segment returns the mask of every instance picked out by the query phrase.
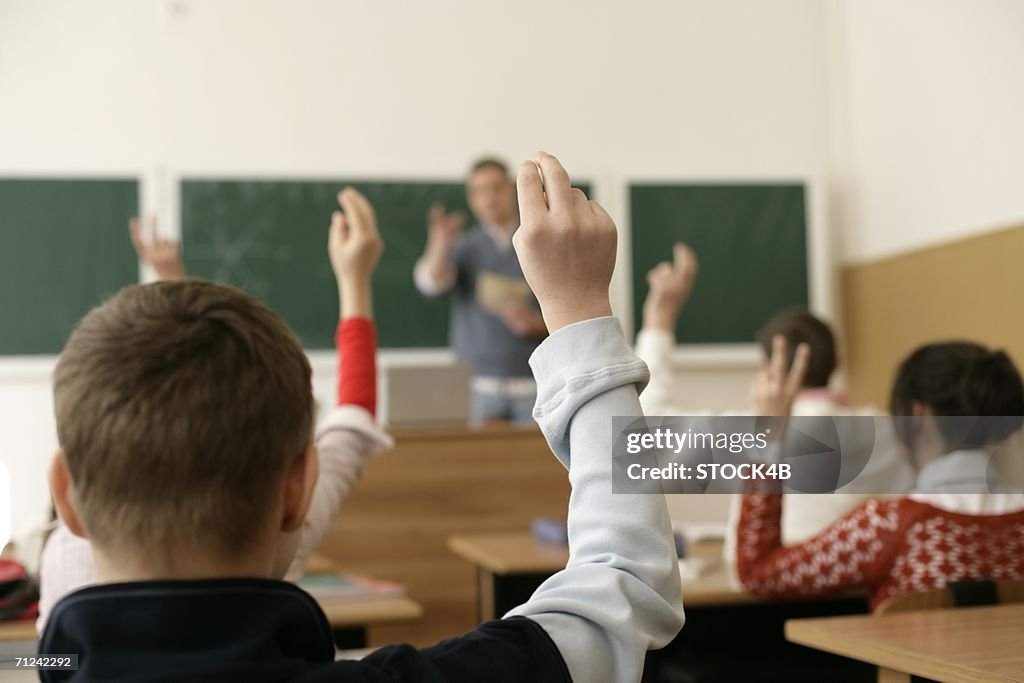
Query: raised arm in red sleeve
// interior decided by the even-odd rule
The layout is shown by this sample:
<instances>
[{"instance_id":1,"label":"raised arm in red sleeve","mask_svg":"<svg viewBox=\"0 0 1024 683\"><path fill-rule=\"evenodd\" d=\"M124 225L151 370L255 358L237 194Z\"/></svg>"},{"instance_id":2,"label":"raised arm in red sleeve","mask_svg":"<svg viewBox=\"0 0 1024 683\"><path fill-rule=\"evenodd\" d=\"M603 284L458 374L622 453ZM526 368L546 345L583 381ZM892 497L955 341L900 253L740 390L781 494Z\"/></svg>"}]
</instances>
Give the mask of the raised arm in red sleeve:
<instances>
[{"instance_id":1,"label":"raised arm in red sleeve","mask_svg":"<svg viewBox=\"0 0 1024 683\"><path fill-rule=\"evenodd\" d=\"M377 387L376 354L377 343L375 326L372 320L362 317L350 317L342 320L337 327L336 341L339 357L338 405L359 405L375 416L377 402L376 391Z\"/></svg>"}]
</instances>

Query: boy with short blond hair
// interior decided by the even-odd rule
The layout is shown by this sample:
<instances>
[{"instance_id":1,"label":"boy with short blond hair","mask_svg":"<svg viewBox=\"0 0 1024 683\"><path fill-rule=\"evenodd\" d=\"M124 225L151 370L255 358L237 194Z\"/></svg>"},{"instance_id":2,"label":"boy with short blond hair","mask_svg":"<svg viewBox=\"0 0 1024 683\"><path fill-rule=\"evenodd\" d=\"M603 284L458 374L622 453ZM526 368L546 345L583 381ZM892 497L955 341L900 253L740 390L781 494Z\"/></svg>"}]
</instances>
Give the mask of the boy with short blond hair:
<instances>
[{"instance_id":1,"label":"boy with short blond hair","mask_svg":"<svg viewBox=\"0 0 1024 683\"><path fill-rule=\"evenodd\" d=\"M265 306L235 289L202 281L178 282L127 288L83 320L61 357L53 381L59 439L74 488L76 511L100 557L117 560L122 550L145 551L146 561L172 565L176 558L164 556L167 548L184 548L206 556L245 554L264 533L265 507L275 501L276 485L290 467L314 478L313 415L310 365L289 328ZM146 476L137 476L140 454L174 453L173 457L147 457ZM230 485L244 477L245 486Z\"/></svg>"},{"instance_id":2,"label":"boy with short blond hair","mask_svg":"<svg viewBox=\"0 0 1024 683\"><path fill-rule=\"evenodd\" d=\"M612 416L641 417L638 392L648 378L645 365L632 354L610 309L608 289L616 254L616 227L606 212L570 186L568 174L554 157L541 153L519 169L518 186L522 223L514 242L551 334L530 360L540 388L535 415L557 458L568 468L572 491L569 506L570 558L567 567L547 580L525 604L465 635L420 651L404 645L382 648L359 662L335 662L327 619L309 595L292 585L271 579L275 557L284 550L281 532L299 528L317 476L309 426L308 368L298 362L299 344L270 313L237 290L190 281L129 289L84 319L70 340L55 386L60 421L62 451L55 459L50 483L58 509L71 528L89 535L100 518L132 531L143 526L164 534L171 544L156 557L118 536L119 527L102 530L93 542L102 583L70 595L56 605L40 644L41 653L79 653L81 669L76 672L43 671L44 681L417 681L639 682L646 651L669 643L682 626L681 586L667 510L662 495L612 495ZM172 320L188 319L204 342L194 345L192 336L164 349L164 359L123 362L124 376L85 395L77 383L114 365L118 338L131 340L125 352L141 354L150 329ZM273 444L253 443L233 473L204 442L256 430L257 420L278 420L277 411L284 413ZM132 520L129 516L194 504L198 511L183 514L180 530ZM102 446L123 436L135 450L105 482ZM256 492L271 492L251 518L243 521L210 500L249 502ZM175 485L146 487L144 496L132 484L155 474L181 478ZM156 419L161 399L179 392L188 397ZM90 401L92 424L71 415L75 401ZM180 453L167 447L194 450L185 469L165 462ZM219 422L198 412L216 413L233 405L239 412ZM367 216L346 216L355 235L365 228ZM233 372L247 372L245 397L236 390ZM195 493L219 489L225 496L211 499ZM145 431L129 422L138 414L145 416Z\"/></svg>"},{"instance_id":3,"label":"boy with short blond hair","mask_svg":"<svg viewBox=\"0 0 1024 683\"><path fill-rule=\"evenodd\" d=\"M297 581L302 577L306 560L333 527L342 504L360 478L369 459L392 444L390 437L376 424L376 332L372 316L371 275L384 247L371 219L363 232L353 231L343 212L332 215L329 252L340 292L339 322L336 336L338 351L338 393L336 405L322 416L315 437L319 475L301 530L288 534L271 576ZM48 538L41 557L38 630L42 632L55 603L70 592L97 583L95 560L89 543L62 524ZM180 356L190 356L189 346L201 352L202 335L191 335L200 318L179 325L176 317L149 318L117 322L124 327L137 326L138 332L152 335L150 346L133 351L128 362L161 363L169 348L180 348ZM162 281L180 280L186 276L177 241L160 237L154 217L144 223L134 218L130 223L131 239L140 260ZM246 442L262 443L280 439L281 424L271 420L261 422L236 442L225 443L226 466L241 465L246 453L253 452ZM338 194L339 205L352 215L373 210L360 194L349 187ZM77 390L73 383L66 387L70 407L67 418L68 429L99 418L74 410L77 401L69 397ZM110 444L111 466L124 467L118 463L131 455L125 443ZM125 313L125 305L106 312L108 327L116 323L111 317ZM205 297L209 305L225 293L206 287ZM167 465L184 470L189 467L194 454ZM208 421L232 407L226 404L201 417ZM225 305L226 314L236 319L241 312ZM196 374L198 369L182 366L181 375ZM106 371L86 366L85 371L99 375ZM250 366L242 369L243 380L255 370ZM305 358L292 357L289 363L304 364ZM184 391L182 401L195 400L195 396ZM88 384L78 388L78 393L90 393ZM263 318L271 314L265 309L256 309ZM200 386L184 381L184 390ZM242 507L236 507L239 518L247 514ZM274 317L269 320L280 329L282 323ZM65 370L76 364L70 355ZM122 368L113 369L113 382ZM308 395L308 389L301 389L300 396ZM233 409L228 418L239 417ZM95 377L102 386L106 378ZM169 301L155 304L157 310ZM222 427L222 437L230 432ZM292 401L299 406L303 399Z\"/></svg>"}]
</instances>

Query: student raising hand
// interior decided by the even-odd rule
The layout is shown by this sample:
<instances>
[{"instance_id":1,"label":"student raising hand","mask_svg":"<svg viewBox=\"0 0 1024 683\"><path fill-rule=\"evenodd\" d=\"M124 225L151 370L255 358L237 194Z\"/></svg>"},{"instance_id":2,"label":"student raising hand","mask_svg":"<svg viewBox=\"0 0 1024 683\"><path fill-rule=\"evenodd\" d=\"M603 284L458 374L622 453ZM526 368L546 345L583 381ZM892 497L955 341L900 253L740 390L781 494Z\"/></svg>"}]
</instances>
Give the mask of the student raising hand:
<instances>
[{"instance_id":1,"label":"student raising hand","mask_svg":"<svg viewBox=\"0 0 1024 683\"><path fill-rule=\"evenodd\" d=\"M752 387L752 399L756 414L760 416L771 416L786 417L790 415L794 399L802 389L810 355L810 347L804 343L799 344L792 356L788 353L786 338L777 334L773 339L771 357L768 364L755 377Z\"/></svg>"},{"instance_id":2,"label":"student raising hand","mask_svg":"<svg viewBox=\"0 0 1024 683\"><path fill-rule=\"evenodd\" d=\"M649 288L643 307L643 327L666 330L670 332L674 331L679 313L688 299L696 279L698 271L698 263L696 255L688 246L680 242L674 245L672 263L666 262L660 263L648 272L647 277Z\"/></svg>"},{"instance_id":3,"label":"student raising hand","mask_svg":"<svg viewBox=\"0 0 1024 683\"><path fill-rule=\"evenodd\" d=\"M160 236L157 229L157 220L155 216L149 216L146 220L144 229L141 220L137 217L133 217L129 222L131 241L140 260L153 269L158 280L176 280L186 277L181 257L180 246L178 240L168 239Z\"/></svg>"},{"instance_id":4,"label":"student raising hand","mask_svg":"<svg viewBox=\"0 0 1024 683\"><path fill-rule=\"evenodd\" d=\"M339 289L340 308L341 318L356 317L372 318L371 278L385 246L377 228L375 211L364 195L349 186L338 194L338 201L342 210L332 213L328 244L329 256Z\"/></svg>"},{"instance_id":5,"label":"student raising hand","mask_svg":"<svg viewBox=\"0 0 1024 683\"><path fill-rule=\"evenodd\" d=\"M544 320L550 333L576 322L611 315L608 291L615 262L617 237L614 222L602 206L589 200L581 190L571 187L568 174L556 158L540 151L532 160L521 164L517 180L521 225L514 236L513 243L520 260L525 278L538 299Z\"/></svg>"},{"instance_id":6,"label":"student raising hand","mask_svg":"<svg viewBox=\"0 0 1024 683\"><path fill-rule=\"evenodd\" d=\"M513 680L640 681L647 650L662 647L678 633L682 623L681 585L664 495L617 496L612 494L612 416L642 417L637 391L648 379L647 367L631 352L611 311L608 292L616 255L616 227L602 207L571 186L568 174L555 157L541 152L520 167L517 184L521 224L513 239L525 276L539 303L550 334L530 359L539 386L534 416L558 460L568 468L572 488L568 516L571 561L567 567L547 580L526 603L511 611L505 621L523 616L541 627L558 649L569 675L562 679L520 675Z\"/></svg>"},{"instance_id":7,"label":"student raising hand","mask_svg":"<svg viewBox=\"0 0 1024 683\"><path fill-rule=\"evenodd\" d=\"M461 212L448 213L440 202L432 204L427 216L428 230L428 240L422 261L431 281L435 283L449 283L438 289L446 291L454 279L454 269L451 260L452 252L463 230L465 218Z\"/></svg>"},{"instance_id":8,"label":"student raising hand","mask_svg":"<svg viewBox=\"0 0 1024 683\"><path fill-rule=\"evenodd\" d=\"M448 213L443 205L438 202L432 205L428 213L428 245L447 255L462 232L465 222L465 216L460 212Z\"/></svg>"}]
</instances>

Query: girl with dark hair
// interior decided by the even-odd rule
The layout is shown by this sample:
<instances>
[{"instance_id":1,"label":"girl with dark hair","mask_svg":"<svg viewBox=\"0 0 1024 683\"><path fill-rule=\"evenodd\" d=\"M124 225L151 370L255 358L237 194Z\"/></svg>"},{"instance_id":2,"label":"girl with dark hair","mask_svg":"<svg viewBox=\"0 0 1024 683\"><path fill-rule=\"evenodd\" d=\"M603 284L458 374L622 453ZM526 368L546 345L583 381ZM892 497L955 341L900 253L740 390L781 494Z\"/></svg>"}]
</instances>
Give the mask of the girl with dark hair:
<instances>
[{"instance_id":1,"label":"girl with dark hair","mask_svg":"<svg viewBox=\"0 0 1024 683\"><path fill-rule=\"evenodd\" d=\"M919 472L914 493L896 499L868 501L811 539L796 546L783 546L779 534L783 495L771 494L744 494L737 536L737 570L745 589L760 596L810 597L853 588L868 588L873 609L890 596L941 587L955 581L1024 578L1024 492L1013 490L1001 483L991 464L991 450L1023 425L1024 389L1020 373L1006 354L968 342L928 344L916 350L900 364L891 393L890 406L904 452ZM789 387L800 385L792 375L806 367L795 364L788 375L782 362L769 369L761 384L762 414L787 414L793 401Z\"/></svg>"}]
</instances>

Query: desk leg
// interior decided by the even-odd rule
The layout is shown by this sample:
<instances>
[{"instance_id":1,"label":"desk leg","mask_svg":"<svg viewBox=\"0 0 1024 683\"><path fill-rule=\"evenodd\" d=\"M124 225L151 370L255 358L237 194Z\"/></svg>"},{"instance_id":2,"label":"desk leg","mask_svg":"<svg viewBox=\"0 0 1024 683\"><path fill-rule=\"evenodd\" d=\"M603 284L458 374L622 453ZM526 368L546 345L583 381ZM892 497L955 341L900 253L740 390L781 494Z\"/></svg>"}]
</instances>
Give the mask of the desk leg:
<instances>
[{"instance_id":1,"label":"desk leg","mask_svg":"<svg viewBox=\"0 0 1024 683\"><path fill-rule=\"evenodd\" d=\"M910 674L886 668L879 667L878 672L878 683L910 683L911 679Z\"/></svg>"},{"instance_id":2,"label":"desk leg","mask_svg":"<svg viewBox=\"0 0 1024 683\"><path fill-rule=\"evenodd\" d=\"M337 628L333 630L334 641L337 648L342 650L363 649L367 647L367 631L366 627L356 626L355 627Z\"/></svg>"},{"instance_id":3,"label":"desk leg","mask_svg":"<svg viewBox=\"0 0 1024 683\"><path fill-rule=\"evenodd\" d=\"M495 618L495 579L493 574L485 569L478 566L477 571L478 593L478 618L480 623L489 621Z\"/></svg>"}]
</instances>

